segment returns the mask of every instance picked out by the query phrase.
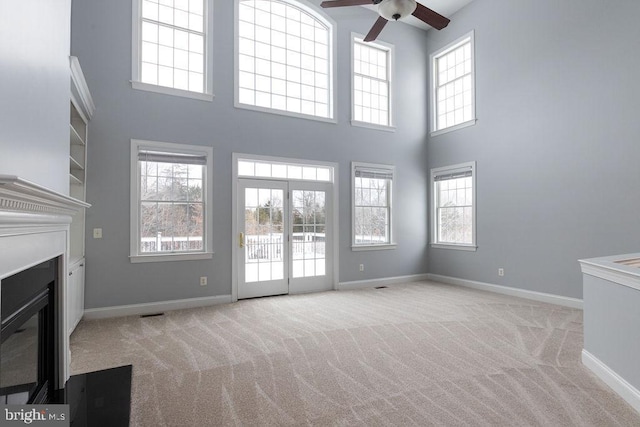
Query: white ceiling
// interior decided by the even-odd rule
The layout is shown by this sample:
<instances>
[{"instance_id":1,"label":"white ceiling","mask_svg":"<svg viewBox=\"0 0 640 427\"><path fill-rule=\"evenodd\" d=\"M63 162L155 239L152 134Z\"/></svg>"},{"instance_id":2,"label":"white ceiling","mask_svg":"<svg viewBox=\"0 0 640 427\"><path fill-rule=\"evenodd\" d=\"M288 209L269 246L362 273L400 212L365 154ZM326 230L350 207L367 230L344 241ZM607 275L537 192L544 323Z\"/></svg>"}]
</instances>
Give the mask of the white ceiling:
<instances>
[{"instance_id":1,"label":"white ceiling","mask_svg":"<svg viewBox=\"0 0 640 427\"><path fill-rule=\"evenodd\" d=\"M449 18L456 12L472 1L473 0L419 0L418 2L425 6L446 17ZM401 21L407 24L426 30L433 28L413 16L409 16ZM367 5L362 7L364 7L374 11L377 13L377 5Z\"/></svg>"}]
</instances>

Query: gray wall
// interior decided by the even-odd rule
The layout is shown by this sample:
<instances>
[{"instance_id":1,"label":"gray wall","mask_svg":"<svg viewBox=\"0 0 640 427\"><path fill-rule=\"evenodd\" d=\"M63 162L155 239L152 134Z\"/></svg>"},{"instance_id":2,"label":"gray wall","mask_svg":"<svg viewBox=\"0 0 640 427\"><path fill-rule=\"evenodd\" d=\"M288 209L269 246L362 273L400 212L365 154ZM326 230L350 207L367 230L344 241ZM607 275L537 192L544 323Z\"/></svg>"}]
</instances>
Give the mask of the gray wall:
<instances>
[{"instance_id":1,"label":"gray wall","mask_svg":"<svg viewBox=\"0 0 640 427\"><path fill-rule=\"evenodd\" d=\"M64 194L69 194L69 108L70 86L69 57L71 0L21 0L0 2L0 174L16 175Z\"/></svg>"},{"instance_id":2,"label":"gray wall","mask_svg":"<svg viewBox=\"0 0 640 427\"><path fill-rule=\"evenodd\" d=\"M637 251L639 242L640 180L640 121L637 116L640 109L640 58L638 54L640 2L633 0L606 1L600 0L476 0L455 15L449 27L440 32L429 31L427 48L431 53L474 28L476 40L477 125L428 139L428 168L477 160L477 252L429 249L430 272L438 274L578 298L582 297L582 281L577 259ZM498 267L505 268L505 277L497 277Z\"/></svg>"},{"instance_id":3,"label":"gray wall","mask_svg":"<svg viewBox=\"0 0 640 427\"><path fill-rule=\"evenodd\" d=\"M426 33L405 25L388 25L380 40L396 45L395 116L397 130L393 133L350 126L350 31L366 33L378 15L359 7L330 10L329 14L337 23L337 125L233 108L233 0L214 1L214 101L207 102L133 90L129 82L131 78L131 1L108 2L97 0L74 2L72 12L72 53L78 56L97 108L89 127L87 199L93 206L87 213L86 308L231 294L231 260L232 234L231 225L231 155L236 152L338 162L340 175L338 186L340 198L339 218L340 281L426 273L427 210L425 165L426 158L427 70ZM214 150L214 194L213 207L214 259L205 261L134 264L129 263L129 142L131 138L212 146ZM398 167L395 203L398 248L392 251L354 252L350 250L351 231L349 174L351 161L391 163ZM91 229L103 227L103 240L91 239ZM209 276L208 287L199 287L199 276ZM365 273L358 272L359 263L365 264Z\"/></svg>"},{"instance_id":4,"label":"gray wall","mask_svg":"<svg viewBox=\"0 0 640 427\"><path fill-rule=\"evenodd\" d=\"M640 326L640 290L632 288L599 278L584 274L584 349L594 356L634 387L640 390L640 365L638 361L640 354L640 340L637 339Z\"/></svg>"}]
</instances>

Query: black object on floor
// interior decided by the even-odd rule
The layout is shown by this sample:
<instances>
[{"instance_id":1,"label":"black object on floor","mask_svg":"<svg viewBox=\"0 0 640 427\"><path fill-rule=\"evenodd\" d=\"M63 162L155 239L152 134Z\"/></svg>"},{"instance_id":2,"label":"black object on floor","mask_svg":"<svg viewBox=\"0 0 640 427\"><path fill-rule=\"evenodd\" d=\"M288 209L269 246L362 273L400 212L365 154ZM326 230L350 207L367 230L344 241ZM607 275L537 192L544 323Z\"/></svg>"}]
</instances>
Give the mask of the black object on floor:
<instances>
[{"instance_id":1,"label":"black object on floor","mask_svg":"<svg viewBox=\"0 0 640 427\"><path fill-rule=\"evenodd\" d=\"M64 390L59 391L58 402L69 404L71 427L125 427L129 426L131 400L131 387L132 365L71 376Z\"/></svg>"}]
</instances>

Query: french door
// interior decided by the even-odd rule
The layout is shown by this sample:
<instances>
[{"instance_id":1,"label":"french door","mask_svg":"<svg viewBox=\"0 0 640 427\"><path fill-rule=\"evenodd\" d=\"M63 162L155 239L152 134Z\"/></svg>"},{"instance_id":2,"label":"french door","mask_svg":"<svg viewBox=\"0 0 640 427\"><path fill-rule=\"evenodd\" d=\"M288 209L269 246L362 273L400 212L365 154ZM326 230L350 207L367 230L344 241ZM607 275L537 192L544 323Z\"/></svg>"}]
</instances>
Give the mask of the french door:
<instances>
[{"instance_id":1,"label":"french door","mask_svg":"<svg viewBox=\"0 0 640 427\"><path fill-rule=\"evenodd\" d=\"M328 290L332 288L331 227L332 210L331 183L244 179L240 179L238 187L238 276L238 299L274 295Z\"/></svg>"}]
</instances>

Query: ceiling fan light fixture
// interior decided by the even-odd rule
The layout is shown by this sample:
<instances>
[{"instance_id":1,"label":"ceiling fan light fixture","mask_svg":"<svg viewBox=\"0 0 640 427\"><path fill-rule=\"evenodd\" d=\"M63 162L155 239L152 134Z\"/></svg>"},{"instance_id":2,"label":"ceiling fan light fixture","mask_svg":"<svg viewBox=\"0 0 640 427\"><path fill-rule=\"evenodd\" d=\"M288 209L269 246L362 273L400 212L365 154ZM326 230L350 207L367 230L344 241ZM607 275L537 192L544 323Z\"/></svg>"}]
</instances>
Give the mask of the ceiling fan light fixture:
<instances>
[{"instance_id":1,"label":"ceiling fan light fixture","mask_svg":"<svg viewBox=\"0 0 640 427\"><path fill-rule=\"evenodd\" d=\"M381 16L388 20L398 20L412 14L417 8L417 4L415 0L383 0L378 7L378 11Z\"/></svg>"}]
</instances>

